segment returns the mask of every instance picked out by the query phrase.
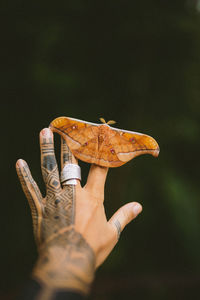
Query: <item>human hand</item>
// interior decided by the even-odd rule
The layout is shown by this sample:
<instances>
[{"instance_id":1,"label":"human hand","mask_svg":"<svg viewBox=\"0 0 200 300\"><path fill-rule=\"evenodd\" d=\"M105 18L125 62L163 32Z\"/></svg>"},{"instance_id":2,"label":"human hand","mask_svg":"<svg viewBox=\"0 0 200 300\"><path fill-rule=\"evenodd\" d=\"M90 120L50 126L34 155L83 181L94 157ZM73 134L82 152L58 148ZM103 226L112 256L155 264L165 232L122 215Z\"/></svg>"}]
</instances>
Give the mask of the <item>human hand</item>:
<instances>
[{"instance_id":1,"label":"human hand","mask_svg":"<svg viewBox=\"0 0 200 300\"><path fill-rule=\"evenodd\" d=\"M103 206L104 196L104 187L108 169L103 167L92 165L88 177L86 185L82 188L78 180L76 185L65 185L61 186L58 169L54 152L54 148L53 135L50 129L46 128L41 131L40 136L41 158L41 165L43 178L46 186L46 196L42 197L39 189L32 177L30 171L26 162L21 159L17 161L16 166L17 172L25 194L29 202L32 214L34 233L39 253L39 257L33 272L33 277L43 284L47 287L54 288L74 289L83 293L88 293L90 285L93 279L95 270L106 258L114 247L118 240L119 235L126 225L140 213L142 209L141 205L135 202L129 203L120 208L112 217L108 222L107 220ZM64 140L61 137L61 169L68 163L78 163L68 148Z\"/></svg>"}]
</instances>

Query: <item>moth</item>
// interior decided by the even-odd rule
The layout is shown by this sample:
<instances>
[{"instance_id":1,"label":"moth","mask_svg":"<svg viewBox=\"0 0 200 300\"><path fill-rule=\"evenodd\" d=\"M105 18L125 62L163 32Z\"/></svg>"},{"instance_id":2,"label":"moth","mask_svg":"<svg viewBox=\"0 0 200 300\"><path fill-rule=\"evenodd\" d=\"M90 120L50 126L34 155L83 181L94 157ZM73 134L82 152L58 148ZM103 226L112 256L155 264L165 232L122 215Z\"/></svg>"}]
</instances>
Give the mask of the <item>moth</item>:
<instances>
[{"instance_id":1,"label":"moth","mask_svg":"<svg viewBox=\"0 0 200 300\"><path fill-rule=\"evenodd\" d=\"M100 118L102 124L98 124L67 117L58 117L51 122L49 126L53 132L57 132L65 139L68 146L75 157L85 162L106 167L119 167L137 156L144 154L150 154L157 157L159 153L159 146L155 139L147 135L141 133L124 130L111 127L108 125L114 124L116 121L109 121L106 123L104 119Z\"/></svg>"}]
</instances>

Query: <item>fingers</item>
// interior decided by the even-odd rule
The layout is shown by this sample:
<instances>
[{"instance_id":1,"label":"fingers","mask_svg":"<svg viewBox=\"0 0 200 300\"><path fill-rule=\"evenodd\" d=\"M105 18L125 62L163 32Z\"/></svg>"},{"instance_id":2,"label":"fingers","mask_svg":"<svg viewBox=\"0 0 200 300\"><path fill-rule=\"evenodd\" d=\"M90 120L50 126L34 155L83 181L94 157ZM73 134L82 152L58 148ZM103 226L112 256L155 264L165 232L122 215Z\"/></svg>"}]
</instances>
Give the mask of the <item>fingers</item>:
<instances>
[{"instance_id":1,"label":"fingers","mask_svg":"<svg viewBox=\"0 0 200 300\"><path fill-rule=\"evenodd\" d=\"M98 195L104 195L104 191L106 176L107 178L108 168L99 166L92 164L90 169L86 185L85 184L85 188L90 189L90 190Z\"/></svg>"},{"instance_id":2,"label":"fingers","mask_svg":"<svg viewBox=\"0 0 200 300\"><path fill-rule=\"evenodd\" d=\"M63 169L65 165L70 163L71 164L78 164L78 161L77 160L72 153L67 145L66 141L61 137L61 170ZM78 187L80 186L80 181L75 179ZM64 189L66 186L67 185L63 185Z\"/></svg>"},{"instance_id":3,"label":"fingers","mask_svg":"<svg viewBox=\"0 0 200 300\"><path fill-rule=\"evenodd\" d=\"M142 207L139 203L135 202L131 202L133 203L129 203L123 206L119 209L117 211L111 218L108 222L112 225L114 234L115 234L117 239L119 239L120 234L128 223L129 223L142 211Z\"/></svg>"},{"instance_id":4,"label":"fingers","mask_svg":"<svg viewBox=\"0 0 200 300\"><path fill-rule=\"evenodd\" d=\"M40 133L40 138L41 158L41 166L43 178L46 185L47 193L51 192L54 193L59 192L61 189L60 181L59 176L57 164L54 151L54 147L53 134L49 128L44 128Z\"/></svg>"},{"instance_id":5,"label":"fingers","mask_svg":"<svg viewBox=\"0 0 200 300\"><path fill-rule=\"evenodd\" d=\"M42 213L42 196L38 187L36 183L33 179L28 166L26 162L21 159L19 159L16 164L16 170L23 190L28 200L31 210L32 215L35 234L36 237L39 236L39 232L35 232L38 231L40 227L38 223L41 219Z\"/></svg>"}]
</instances>

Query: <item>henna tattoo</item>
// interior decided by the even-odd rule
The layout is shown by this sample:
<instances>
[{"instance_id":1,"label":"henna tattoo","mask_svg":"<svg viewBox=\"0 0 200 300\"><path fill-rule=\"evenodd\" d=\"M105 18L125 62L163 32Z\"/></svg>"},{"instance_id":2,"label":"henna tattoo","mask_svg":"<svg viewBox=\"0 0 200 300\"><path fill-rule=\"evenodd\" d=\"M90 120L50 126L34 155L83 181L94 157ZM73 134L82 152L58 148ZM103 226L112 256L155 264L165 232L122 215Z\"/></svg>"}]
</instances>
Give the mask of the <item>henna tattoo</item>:
<instances>
[{"instance_id":1,"label":"henna tattoo","mask_svg":"<svg viewBox=\"0 0 200 300\"><path fill-rule=\"evenodd\" d=\"M42 253L38 262L39 268L36 264L36 268L33 273L36 278L42 278L42 281L47 285L58 288L69 287L72 289L77 289L83 292L87 293L90 285L92 281L95 268L95 262L94 255L93 251L82 236L72 228L61 235L59 235L49 242L42 251Z\"/></svg>"},{"instance_id":2,"label":"henna tattoo","mask_svg":"<svg viewBox=\"0 0 200 300\"><path fill-rule=\"evenodd\" d=\"M55 194L57 192L59 193L61 190L57 166L51 171L50 171L46 168L42 167L42 171L43 177L45 180L47 192L47 194L50 193Z\"/></svg>"},{"instance_id":3,"label":"henna tattoo","mask_svg":"<svg viewBox=\"0 0 200 300\"><path fill-rule=\"evenodd\" d=\"M61 189L60 184L57 165L56 163L54 151L50 156L47 149L50 149L50 152L52 152L52 148L50 142L45 139L41 144L41 153L42 169L43 175L46 185L47 191L47 195L45 201L46 203L43 215L42 228L43 236L42 241L48 240L51 235L57 232L61 229L74 224L75 214L75 209L74 211L75 203L75 190L74 186L68 186L64 188L66 189ZM67 145L62 141L62 152L63 164L67 162L67 158L69 163L72 158L72 156ZM50 163L48 163L48 158L50 158ZM43 153L45 148L45 154ZM47 160L45 159L47 156Z\"/></svg>"},{"instance_id":4,"label":"henna tattoo","mask_svg":"<svg viewBox=\"0 0 200 300\"><path fill-rule=\"evenodd\" d=\"M42 196L38 187L32 177L29 169L27 164L23 161L23 166L21 169L17 164L17 173L22 186L22 188L28 200L31 210L33 224L34 236L36 240L36 243L39 244L40 242L41 223L42 215ZM31 190L32 192L29 191Z\"/></svg>"},{"instance_id":5,"label":"henna tattoo","mask_svg":"<svg viewBox=\"0 0 200 300\"><path fill-rule=\"evenodd\" d=\"M73 203L75 200L75 192L73 192L73 187L68 185L67 189L63 190L62 189L59 193L53 194L54 193L49 193L46 198L46 204L43 212L42 229L42 235L43 233L42 241L48 240L50 236L61 229L69 226L74 224L74 214Z\"/></svg>"},{"instance_id":6,"label":"henna tattoo","mask_svg":"<svg viewBox=\"0 0 200 300\"><path fill-rule=\"evenodd\" d=\"M119 221L120 220L115 220L114 224L117 230L117 236L118 240L119 240L121 233L121 225Z\"/></svg>"},{"instance_id":7,"label":"henna tattoo","mask_svg":"<svg viewBox=\"0 0 200 300\"><path fill-rule=\"evenodd\" d=\"M42 198L40 191L33 179L27 165L22 168L17 166L17 171L25 194L29 202L32 214L33 220L34 233L39 253L39 259L33 271L33 277L45 284L47 288L40 295L38 299L45 299L46 295L51 294L52 288L67 288L79 290L84 293L88 292L90 284L93 279L95 267L95 255L92 249L81 234L75 231L75 203L76 197L75 190L75 186L71 185L67 185L62 190L57 165L53 147L53 137L46 137L41 139L41 166L43 178L46 185L46 197ZM72 155L68 148L66 142L62 139L61 152L61 166L72 161Z\"/></svg>"},{"instance_id":8,"label":"henna tattoo","mask_svg":"<svg viewBox=\"0 0 200 300\"><path fill-rule=\"evenodd\" d=\"M62 138L61 143L61 167L63 168L65 163L72 163L72 154L67 145L66 141Z\"/></svg>"},{"instance_id":9,"label":"henna tattoo","mask_svg":"<svg viewBox=\"0 0 200 300\"><path fill-rule=\"evenodd\" d=\"M53 137L49 137L48 139L44 137L41 143L41 166L43 178L47 188L47 195L50 191L53 193L60 190L60 185L58 169L54 151L53 144Z\"/></svg>"},{"instance_id":10,"label":"henna tattoo","mask_svg":"<svg viewBox=\"0 0 200 300\"><path fill-rule=\"evenodd\" d=\"M55 168L56 164L55 158L53 154L51 155L49 154L50 152L48 149L48 155L45 155L43 158L43 167L47 169L49 171L51 171ZM44 151L41 153L44 154Z\"/></svg>"}]
</instances>

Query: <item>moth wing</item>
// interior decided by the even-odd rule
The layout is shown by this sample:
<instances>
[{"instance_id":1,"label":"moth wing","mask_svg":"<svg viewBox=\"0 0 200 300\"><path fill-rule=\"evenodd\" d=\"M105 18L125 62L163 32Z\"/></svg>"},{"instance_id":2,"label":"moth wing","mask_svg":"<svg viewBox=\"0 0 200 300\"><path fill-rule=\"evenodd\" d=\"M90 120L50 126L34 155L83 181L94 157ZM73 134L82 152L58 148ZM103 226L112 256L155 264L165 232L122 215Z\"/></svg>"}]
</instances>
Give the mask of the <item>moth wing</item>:
<instances>
[{"instance_id":1,"label":"moth wing","mask_svg":"<svg viewBox=\"0 0 200 300\"><path fill-rule=\"evenodd\" d=\"M111 145L107 145L103 147L103 148L98 154L98 164L102 166L109 167L118 167L124 164L126 162L122 162L117 155L114 150L114 148L112 144Z\"/></svg>"},{"instance_id":2,"label":"moth wing","mask_svg":"<svg viewBox=\"0 0 200 300\"><path fill-rule=\"evenodd\" d=\"M66 141L68 145L71 150L76 150L80 148L82 146L87 144L88 142L96 137L97 125L98 124L83 121L76 119L65 117L58 117L51 122L49 127L55 132L59 133Z\"/></svg>"},{"instance_id":3,"label":"moth wing","mask_svg":"<svg viewBox=\"0 0 200 300\"><path fill-rule=\"evenodd\" d=\"M95 137L89 140L89 141L82 145L77 149L73 150L73 154L79 159L89 163L97 163L98 149L98 136L95 136Z\"/></svg>"},{"instance_id":4,"label":"moth wing","mask_svg":"<svg viewBox=\"0 0 200 300\"><path fill-rule=\"evenodd\" d=\"M120 130L116 130L116 134L110 141L116 154L120 161L124 162L124 163L142 154L150 154L156 157L158 156L159 152L159 146L155 139L147 135L135 132L132 132Z\"/></svg>"}]
</instances>

